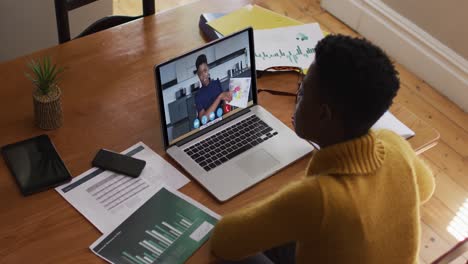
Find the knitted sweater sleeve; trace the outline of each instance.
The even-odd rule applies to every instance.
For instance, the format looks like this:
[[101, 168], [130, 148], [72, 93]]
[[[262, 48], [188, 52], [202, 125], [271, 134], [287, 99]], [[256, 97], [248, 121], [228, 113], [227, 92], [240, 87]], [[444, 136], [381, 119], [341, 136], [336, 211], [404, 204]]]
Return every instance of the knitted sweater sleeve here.
[[388, 130], [381, 130], [377, 133], [387, 142], [389, 142], [393, 145], [398, 147], [398, 148], [406, 158], [408, 162], [413, 166], [414, 172], [419, 195], [420, 203], [422, 204], [428, 200], [432, 195], [434, 191], [435, 187], [435, 183], [433, 175], [430, 169], [416, 154], [409, 143], [401, 137], [394, 133]]
[[282, 244], [293, 241], [299, 241], [301, 237], [314, 235], [318, 236], [322, 220], [323, 210], [321, 190], [318, 181], [312, 177], [308, 177], [300, 181], [290, 184], [279, 192], [266, 199], [231, 214], [224, 216], [216, 226], [211, 239], [212, 250], [215, 255], [221, 258], [229, 260], [238, 260]]
[[429, 200], [433, 193], [435, 188], [435, 183], [433, 175], [431, 171], [427, 165], [418, 157], [416, 156], [414, 159], [414, 165], [416, 177], [416, 181], [418, 186], [420, 202], [422, 204]]

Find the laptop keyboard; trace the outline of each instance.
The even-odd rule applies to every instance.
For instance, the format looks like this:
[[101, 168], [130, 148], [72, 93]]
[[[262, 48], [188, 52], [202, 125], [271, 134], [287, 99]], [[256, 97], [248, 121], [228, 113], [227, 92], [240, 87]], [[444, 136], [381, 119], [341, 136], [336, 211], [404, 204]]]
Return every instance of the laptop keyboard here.
[[275, 131], [263, 121], [254, 115], [209, 137], [194, 145], [184, 150], [191, 158], [207, 171], [209, 171], [253, 147], [269, 139], [278, 134], [279, 133]]

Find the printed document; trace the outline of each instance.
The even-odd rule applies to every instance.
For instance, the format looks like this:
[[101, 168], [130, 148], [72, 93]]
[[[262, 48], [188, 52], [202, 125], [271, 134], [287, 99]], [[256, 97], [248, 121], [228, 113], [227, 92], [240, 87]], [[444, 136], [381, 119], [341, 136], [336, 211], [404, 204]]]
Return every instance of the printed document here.
[[381, 129], [386, 129], [391, 130], [397, 134], [407, 139], [415, 135], [415, 132], [413, 131], [405, 125], [392, 114], [388, 111], [384, 113], [384, 114], [372, 127], [372, 129], [376, 130]]
[[93, 224], [101, 233], [106, 233], [111, 231], [133, 213], [137, 209], [156, 193], [163, 183], [177, 190], [189, 182], [189, 179], [182, 174], [171, 165], [142, 142], [140, 142], [121, 153], [146, 161], [146, 165], [141, 174], [138, 178], [133, 178], [102, 169], [93, 168], [74, 178], [71, 182], [55, 188], [59, 193]]
[[270, 29], [254, 30], [255, 54], [256, 69], [262, 71], [270, 67], [277, 66], [299, 67], [307, 70], [315, 58], [315, 47], [318, 41], [322, 39], [324, 36], [318, 23], [312, 23], [297, 26], [293, 26]]
[[90, 249], [97, 255], [111, 263], [147, 264], [156, 263], [184, 263], [208, 238], [220, 216], [189, 197], [168, 187], [161, 187], [153, 196], [122, 223], [111, 232], [104, 235], [91, 245]]
[[214, 20], [209, 21], [207, 24], [221, 34], [225, 36], [241, 30], [251, 26], [254, 30], [261, 29], [267, 29], [290, 26], [299, 25], [304, 24], [301, 22], [259, 6], [250, 4]]

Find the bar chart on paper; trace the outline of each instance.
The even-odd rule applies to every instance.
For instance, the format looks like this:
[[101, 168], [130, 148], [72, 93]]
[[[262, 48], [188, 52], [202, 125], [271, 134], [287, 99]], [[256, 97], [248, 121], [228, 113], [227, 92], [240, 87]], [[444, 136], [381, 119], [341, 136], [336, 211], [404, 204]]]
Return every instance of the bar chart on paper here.
[[[187, 218], [182, 216], [181, 214], [177, 213], [180, 218], [178, 222], [168, 223], [164, 221], [154, 226], [154, 229], [145, 230], [145, 233], [151, 237], [151, 238], [141, 240], [137, 244], [148, 251], [143, 251], [143, 254], [139, 255], [132, 255], [131, 253], [124, 251], [122, 253], [122, 258], [126, 259], [130, 263], [134, 264], [147, 263], [152, 263], [156, 261], [160, 256], [176, 242], [179, 237], [189, 230], [193, 223]], [[212, 226], [210, 223], [209, 225], [211, 228]], [[137, 247], [136, 251], [139, 251]]]
[[208, 239], [208, 235], [217, 221], [215, 217], [164, 188], [162, 188], [147, 202], [112, 232], [102, 237], [91, 246], [93, 252], [112, 263], [140, 264], [163, 263], [182, 263], [200, 246]]

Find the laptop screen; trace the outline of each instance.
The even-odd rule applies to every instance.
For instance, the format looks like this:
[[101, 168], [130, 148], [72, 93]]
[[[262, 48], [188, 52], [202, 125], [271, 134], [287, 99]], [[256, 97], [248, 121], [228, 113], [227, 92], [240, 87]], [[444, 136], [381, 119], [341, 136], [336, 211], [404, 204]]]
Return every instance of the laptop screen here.
[[162, 64], [155, 68], [159, 94], [160, 110], [165, 114], [160, 116], [164, 124], [166, 145], [172, 145], [183, 139], [201, 132], [205, 129], [223, 121], [228, 117], [254, 104], [255, 82], [255, 67], [252, 63], [253, 58], [252, 35], [252, 29], [247, 29], [240, 32], [224, 38]]

